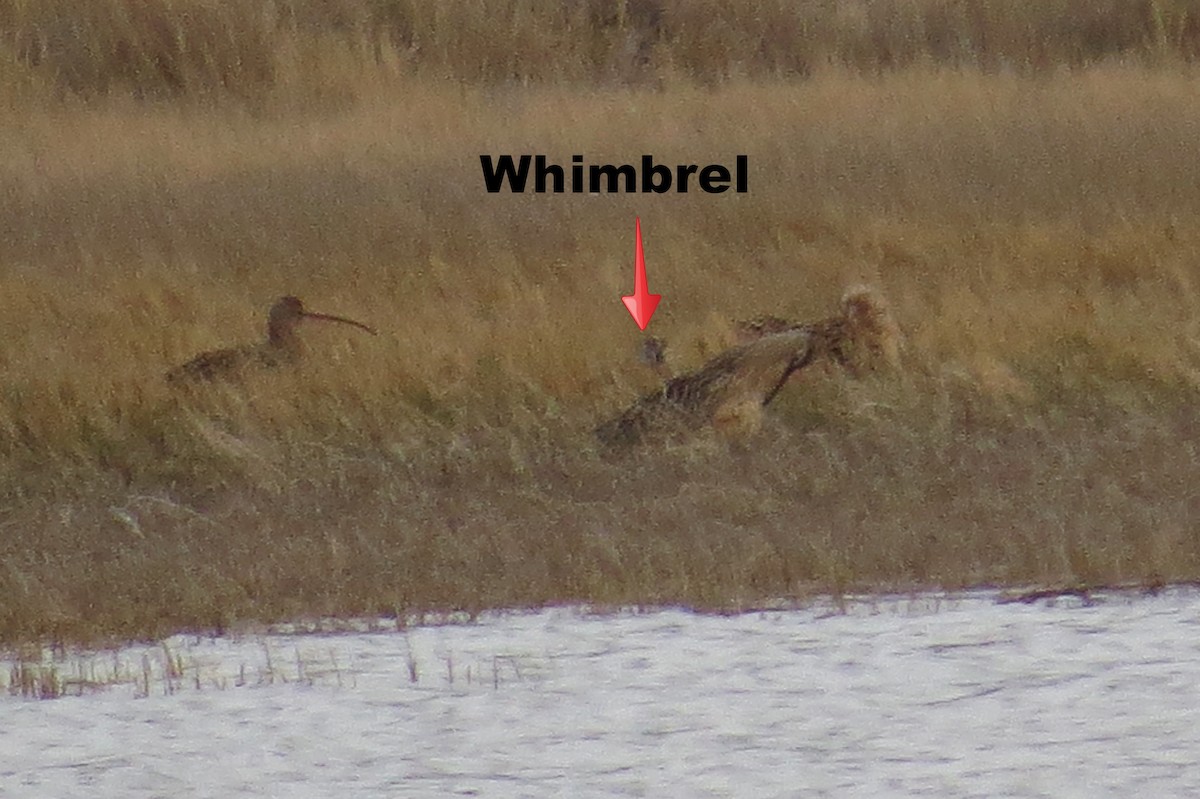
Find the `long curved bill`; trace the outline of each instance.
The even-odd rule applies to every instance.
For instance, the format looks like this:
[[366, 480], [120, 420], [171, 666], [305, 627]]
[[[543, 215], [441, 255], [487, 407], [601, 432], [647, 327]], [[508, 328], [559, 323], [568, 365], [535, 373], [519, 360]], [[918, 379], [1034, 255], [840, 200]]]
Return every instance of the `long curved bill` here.
[[373, 335], [378, 335], [374, 329], [359, 322], [346, 318], [338, 316], [307, 311], [303, 311], [302, 316], [306, 318], [328, 321], [337, 322], [357, 327]]

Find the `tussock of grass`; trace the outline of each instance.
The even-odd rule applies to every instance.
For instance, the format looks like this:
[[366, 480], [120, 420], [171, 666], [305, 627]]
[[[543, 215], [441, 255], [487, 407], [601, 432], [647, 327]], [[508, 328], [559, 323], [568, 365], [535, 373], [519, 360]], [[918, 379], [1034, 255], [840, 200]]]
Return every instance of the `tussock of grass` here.
[[[658, 23], [639, 15], [652, 6], [618, 5], [596, 31], [660, 27], [654, 68], [675, 70], [672, 81], [552, 81], [519, 89], [520, 78], [556, 76], [530, 49], [508, 68], [487, 60], [464, 21], [412, 4], [347, 5], [409, 13], [411, 63], [403, 78], [388, 57], [404, 36], [334, 21], [289, 3], [272, 20], [246, 23], [233, 4], [198, 4], [197, 18], [230, 32], [180, 53], [266, 41], [262, 74], [227, 76], [216, 55], [188, 62], [184, 87], [269, 83], [281, 98], [281, 58], [290, 55], [336, 83], [339, 41], [358, 47], [357, 74], [389, 79], [351, 81], [353, 103], [129, 103], [155, 67], [104, 65], [101, 86], [79, 90], [23, 55], [0, 70], [27, 70], [33, 95], [10, 94], [21, 114], [2, 117], [0, 147], [0, 642], [153, 637], [182, 629], [229, 629], [248, 620], [403, 614], [580, 601], [738, 608], [767, 598], [874, 587], [1194, 581], [1200, 179], [1192, 145], [1200, 130], [1194, 75], [1184, 63], [1190, 19], [1183, 9], [1164, 16], [1178, 59], [1156, 68], [1097, 65], [1073, 73], [1039, 69], [1028, 53], [1008, 70], [1003, 48], [1034, 40], [1003, 37], [963, 59], [929, 58], [932, 38], [906, 38], [923, 56], [826, 56], [804, 82], [737, 30], [761, 24], [702, 4], [663, 4]], [[831, 314], [846, 285], [868, 283], [883, 290], [906, 333], [905, 370], [860, 380], [812, 369], [787, 389], [751, 440], [699, 439], [631, 453], [600, 453], [589, 431], [656, 383], [632, 359], [639, 337], [617, 298], [628, 290], [633, 216], [641, 214], [653, 289], [666, 294], [653, 325], [681, 369], [700, 365], [732, 340], [731, 320], [766, 313], [813, 320]], [[488, 196], [478, 173], [478, 153], [542, 152], [594, 161], [636, 160], [644, 151], [664, 163], [724, 161], [748, 152], [751, 193], [742, 196]], [[266, 308], [281, 293], [373, 325], [377, 339], [327, 325], [304, 328], [310, 356], [299, 368], [252, 376], [242, 385], [173, 391], [163, 373], [201, 350], [262, 337]], [[1127, 41], [1094, 30], [1100, 45], [1075, 59], [1067, 44], [1075, 30], [1039, 39], [1051, 64], [1088, 65], [1107, 54], [1137, 53], [1151, 61], [1154, 41], [1142, 23], [1124, 25]], [[62, 17], [0, 3], [4, 47]], [[908, 13], [926, 29], [947, 6], [915, 1], [840, 12], [852, 28], [882, 12]], [[753, 53], [739, 78], [719, 54]], [[706, 11], [716, 38], [687, 38]], [[847, 36], [822, 37], [823, 47], [855, 52]], [[1053, 3], [1014, 11], [1012, 26]], [[88, 26], [119, 6], [94, 6]]]

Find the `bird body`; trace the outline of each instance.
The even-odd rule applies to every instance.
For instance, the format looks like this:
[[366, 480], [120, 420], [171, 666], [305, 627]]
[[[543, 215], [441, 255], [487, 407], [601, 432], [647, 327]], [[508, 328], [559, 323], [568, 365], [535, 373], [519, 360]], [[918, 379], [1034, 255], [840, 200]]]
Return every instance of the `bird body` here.
[[225, 348], [201, 353], [187, 362], [169, 371], [166, 376], [168, 382], [177, 383], [193, 380], [210, 381], [238, 376], [248, 369], [259, 368], [273, 368], [297, 360], [296, 355], [272, 348], [263, 343], [244, 346]]
[[[761, 423], [762, 411], [798, 371], [814, 363], [833, 362], [855, 376], [882, 364], [898, 366], [901, 335], [884, 300], [870, 289], [852, 289], [842, 299], [841, 314], [816, 322], [798, 324], [772, 315], [739, 324], [739, 344], [718, 355], [696, 371], [667, 381], [660, 390], [642, 397], [620, 415], [599, 426], [595, 432], [602, 444], [633, 445], [652, 435], [697, 430], [707, 426], [727, 432], [754, 430]], [[643, 345], [642, 360], [665, 371], [664, 343], [650, 338]]]
[[657, 337], [649, 336], [644, 339], [638, 353], [638, 360], [653, 370], [664, 381], [671, 379], [673, 375], [667, 362], [665, 341]]
[[308, 311], [297, 297], [286, 296], [278, 299], [268, 312], [267, 339], [259, 343], [210, 351], [200, 354], [183, 364], [169, 371], [166, 376], [167, 382], [210, 381], [220, 379], [235, 379], [249, 370], [277, 367], [299, 361], [303, 355], [303, 346], [297, 333], [298, 324], [307, 319], [336, 322], [357, 327], [373, 335], [377, 333], [371, 328], [352, 319]]
[[599, 426], [594, 432], [603, 444], [633, 444], [652, 434], [694, 430], [710, 425], [719, 430], [755, 428], [760, 423], [762, 409], [772, 401], [792, 373], [808, 364], [813, 356], [810, 332], [798, 329], [760, 338], [725, 351], [696, 371], [667, 381], [660, 390], [642, 397], [623, 413]]

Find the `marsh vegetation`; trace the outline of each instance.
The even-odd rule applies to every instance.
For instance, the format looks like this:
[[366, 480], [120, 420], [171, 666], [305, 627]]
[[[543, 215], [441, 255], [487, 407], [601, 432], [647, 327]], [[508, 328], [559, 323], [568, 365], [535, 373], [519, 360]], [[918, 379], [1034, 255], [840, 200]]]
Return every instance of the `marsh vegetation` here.
[[[270, 16], [216, 0], [110, 3], [0, 3], [0, 628], [0, 641], [127, 639], [301, 617], [394, 614], [577, 602], [735, 609], [764, 600], [859, 589], [1175, 581], [1200, 579], [1195, 398], [1200, 379], [1200, 90], [1194, 65], [1198, 21], [1192, 3], [1074, 3], [966, 4], [913, 0], [850, 4], [757, 3], [753, 11], [710, 2], [566, 3], [544, 12], [524, 3], [279, 2]], [[736, 340], [732, 321], [769, 313], [802, 320], [828, 317], [847, 286], [865, 282], [885, 292], [907, 340], [901, 373], [856, 378], [815, 369], [782, 392], [758, 433], [740, 440], [709, 435], [616, 458], [598, 450], [590, 431], [657, 381], [633, 356], [641, 336], [618, 300], [628, 289], [634, 215], [641, 215], [654, 290], [666, 295], [650, 331], [665, 338], [680, 369], [697, 366]], [[622, 164], [648, 152], [664, 163], [712, 163], [750, 156], [749, 194], [732, 196], [488, 195], [479, 172], [479, 154], [528, 152]], [[281, 294], [363, 321], [381, 335], [353, 337], [315, 326], [302, 332], [310, 355], [299, 367], [181, 393], [162, 375], [200, 350], [261, 338], [263, 311]]]

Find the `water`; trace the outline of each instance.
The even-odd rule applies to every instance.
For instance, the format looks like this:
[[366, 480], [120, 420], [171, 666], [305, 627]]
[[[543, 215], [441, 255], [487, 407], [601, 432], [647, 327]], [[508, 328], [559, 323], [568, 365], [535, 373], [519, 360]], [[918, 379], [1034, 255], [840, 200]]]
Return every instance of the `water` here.
[[[723, 617], [672, 611], [591, 616], [573, 608], [490, 616], [471, 624], [418, 628], [402, 632], [169, 640], [166, 645], [71, 657], [59, 671], [119, 685], [58, 700], [0, 699], [0, 797], [283, 796], [693, 797], [890, 796], [1200, 796], [1200, 593], [1178, 589], [1153, 597], [1113, 594], [1087, 605], [1077, 600], [1001, 605], [990, 595], [893, 599]], [[183, 667], [181, 676], [165, 676], [167, 661]]]

